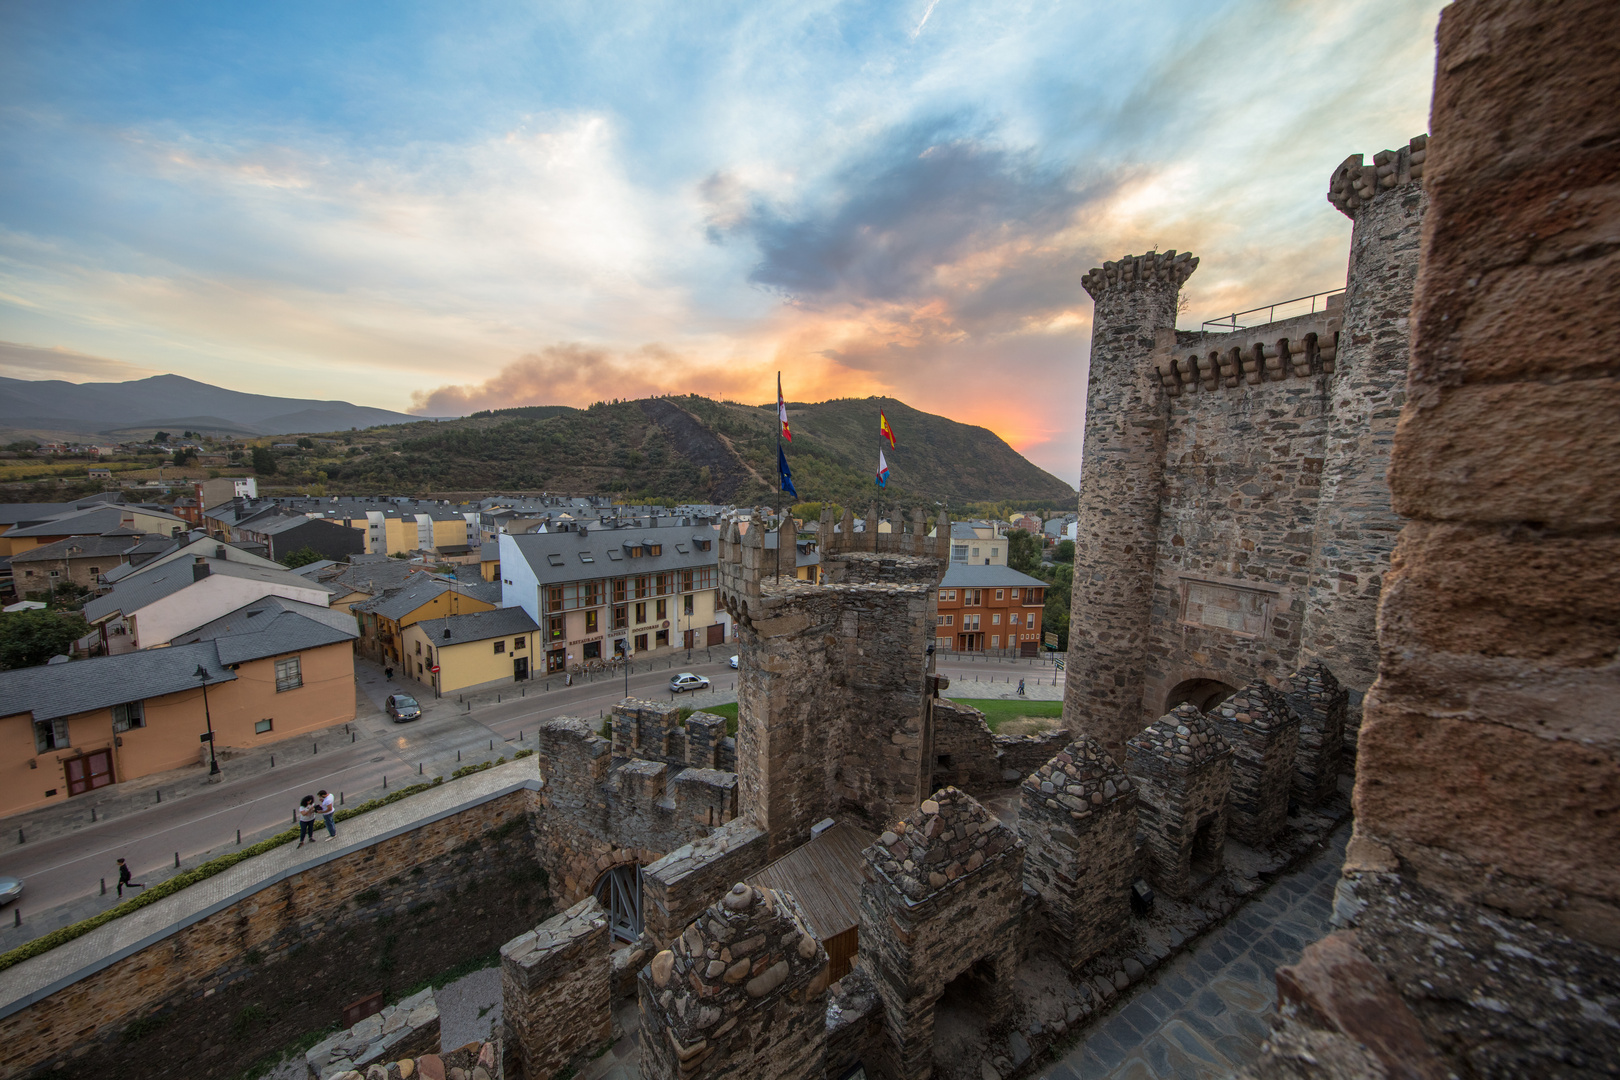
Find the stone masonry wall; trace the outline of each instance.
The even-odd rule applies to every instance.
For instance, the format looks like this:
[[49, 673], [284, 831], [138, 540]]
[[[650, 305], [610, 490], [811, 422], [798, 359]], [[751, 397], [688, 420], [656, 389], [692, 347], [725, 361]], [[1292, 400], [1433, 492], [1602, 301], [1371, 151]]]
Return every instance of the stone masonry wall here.
[[1430, 1043], [1458, 1075], [1564, 1077], [1596, 1075], [1620, 1062], [1620, 859], [1620, 660], [1620, 424], [1620, 360], [1612, 347], [1620, 304], [1620, 111], [1620, 7], [1598, 0], [1549, 5], [1527, 0], [1468, 0], [1442, 11], [1425, 184], [1429, 197], [1415, 305], [1409, 388], [1389, 473], [1395, 508], [1404, 520], [1379, 612], [1380, 667], [1364, 706], [1356, 777], [1356, 833], [1348, 853], [1338, 907], [1357, 929], [1360, 947], [1409, 1003]]
[[1096, 303], [1091, 345], [1071, 617], [1070, 653], [1063, 724], [1071, 733], [1095, 735], [1112, 754], [1123, 756], [1124, 742], [1139, 726], [1163, 478], [1165, 429], [1158, 375], [1144, 362], [1165, 333], [1173, 340], [1179, 289], [1197, 266], [1197, 258], [1173, 252], [1126, 258], [1089, 273], [1082, 282]]
[[1228, 834], [1253, 847], [1262, 847], [1277, 837], [1285, 827], [1299, 741], [1300, 719], [1289, 707], [1286, 698], [1259, 679], [1247, 685], [1206, 714], [1233, 752], [1229, 798]]
[[665, 947], [726, 887], [726, 883], [744, 880], [766, 864], [766, 834], [748, 820], [740, 818], [702, 838], [675, 849], [643, 869], [643, 885], [645, 934], [661, 947]]
[[1146, 872], [1149, 881], [1171, 895], [1185, 898], [1195, 890], [1198, 875], [1217, 871], [1223, 860], [1232, 752], [1209, 719], [1192, 706], [1185, 703], [1132, 738], [1128, 745], [1126, 770], [1138, 789], [1140, 829], [1145, 836]]
[[[49, 1070], [54, 1062], [74, 1055], [85, 1068], [105, 1054], [127, 1060], [131, 1049], [119, 1042], [133, 1020], [224, 1001], [240, 987], [276, 981], [287, 963], [324, 944], [341, 954], [344, 931], [370, 928], [380, 917], [402, 918], [401, 933], [414, 915], [447, 903], [465, 884], [492, 877], [506, 890], [541, 889], [536, 883], [509, 885], [508, 876], [533, 865], [529, 820], [531, 792], [519, 790], [300, 872], [208, 916], [0, 1020], [0, 1037], [7, 1048], [1, 1074], [11, 1078]], [[169, 1029], [186, 1036], [165, 1061], [203, 1053], [202, 1033], [210, 1021], [206, 1011], [191, 1025], [172, 1025], [138, 1044], [146, 1054], [165, 1044]], [[305, 1006], [335, 1011], [348, 1000], [327, 1000], [336, 994], [364, 992], [330, 978], [304, 995]], [[463, 936], [470, 948], [481, 948], [482, 931]], [[308, 1027], [299, 1023], [281, 1037], [286, 1042]], [[363, 977], [364, 989], [377, 989], [378, 978]], [[144, 1076], [142, 1069], [130, 1066], [124, 1073]], [[210, 1059], [205, 1072], [226, 1062]]]
[[612, 1023], [608, 917], [594, 897], [588, 897], [501, 947], [502, 1018], [508, 1051], [521, 1063], [524, 1077], [540, 1080], [553, 1077], [612, 1041]]

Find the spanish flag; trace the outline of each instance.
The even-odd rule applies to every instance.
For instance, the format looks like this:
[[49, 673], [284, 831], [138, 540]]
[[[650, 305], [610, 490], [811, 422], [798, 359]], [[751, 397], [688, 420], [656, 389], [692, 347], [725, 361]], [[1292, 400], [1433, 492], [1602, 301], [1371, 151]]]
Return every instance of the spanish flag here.
[[892, 449], [897, 446], [895, 436], [884, 412], [880, 410], [880, 435], [887, 440]]

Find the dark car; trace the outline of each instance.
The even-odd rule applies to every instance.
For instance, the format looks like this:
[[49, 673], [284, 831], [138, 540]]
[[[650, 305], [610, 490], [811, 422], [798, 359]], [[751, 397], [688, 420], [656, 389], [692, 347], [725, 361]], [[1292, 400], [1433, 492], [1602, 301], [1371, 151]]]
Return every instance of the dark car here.
[[418, 719], [422, 714], [421, 705], [412, 697], [405, 694], [395, 694], [389, 696], [386, 702], [385, 710], [391, 719], [396, 722], [406, 722]]

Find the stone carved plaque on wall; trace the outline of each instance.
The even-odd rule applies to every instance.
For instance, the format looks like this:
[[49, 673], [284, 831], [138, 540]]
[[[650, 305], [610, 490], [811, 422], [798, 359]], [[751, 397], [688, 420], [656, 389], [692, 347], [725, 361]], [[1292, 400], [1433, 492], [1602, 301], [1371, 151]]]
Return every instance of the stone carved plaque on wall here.
[[1251, 636], [1258, 636], [1264, 633], [1276, 593], [1269, 591], [1196, 580], [1183, 580], [1181, 622], [1202, 628], [1223, 630]]

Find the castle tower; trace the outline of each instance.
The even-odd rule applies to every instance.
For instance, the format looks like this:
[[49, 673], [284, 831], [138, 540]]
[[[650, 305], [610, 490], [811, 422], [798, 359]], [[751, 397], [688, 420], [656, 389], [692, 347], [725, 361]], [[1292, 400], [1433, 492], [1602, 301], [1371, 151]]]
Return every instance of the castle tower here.
[[1353, 748], [1362, 697], [1377, 673], [1376, 617], [1382, 581], [1401, 523], [1392, 507], [1387, 472], [1395, 431], [1405, 396], [1414, 291], [1418, 273], [1420, 236], [1426, 200], [1421, 182], [1428, 137], [1420, 134], [1399, 150], [1383, 150], [1367, 165], [1360, 154], [1350, 156], [1332, 173], [1328, 200], [1354, 222], [1344, 305], [1344, 328], [1334, 368], [1299, 664], [1321, 661], [1331, 668], [1352, 694], [1345, 740]]
[[1199, 263], [1196, 257], [1175, 251], [1125, 257], [1086, 274], [1081, 283], [1096, 302], [1089, 368], [1074, 580], [1071, 607], [1069, 659], [1063, 723], [1067, 731], [1095, 736], [1116, 759], [1123, 760], [1126, 739], [1139, 730], [1162, 492], [1165, 421], [1159, 377], [1154, 366], [1155, 348], [1173, 349], [1178, 291]]

